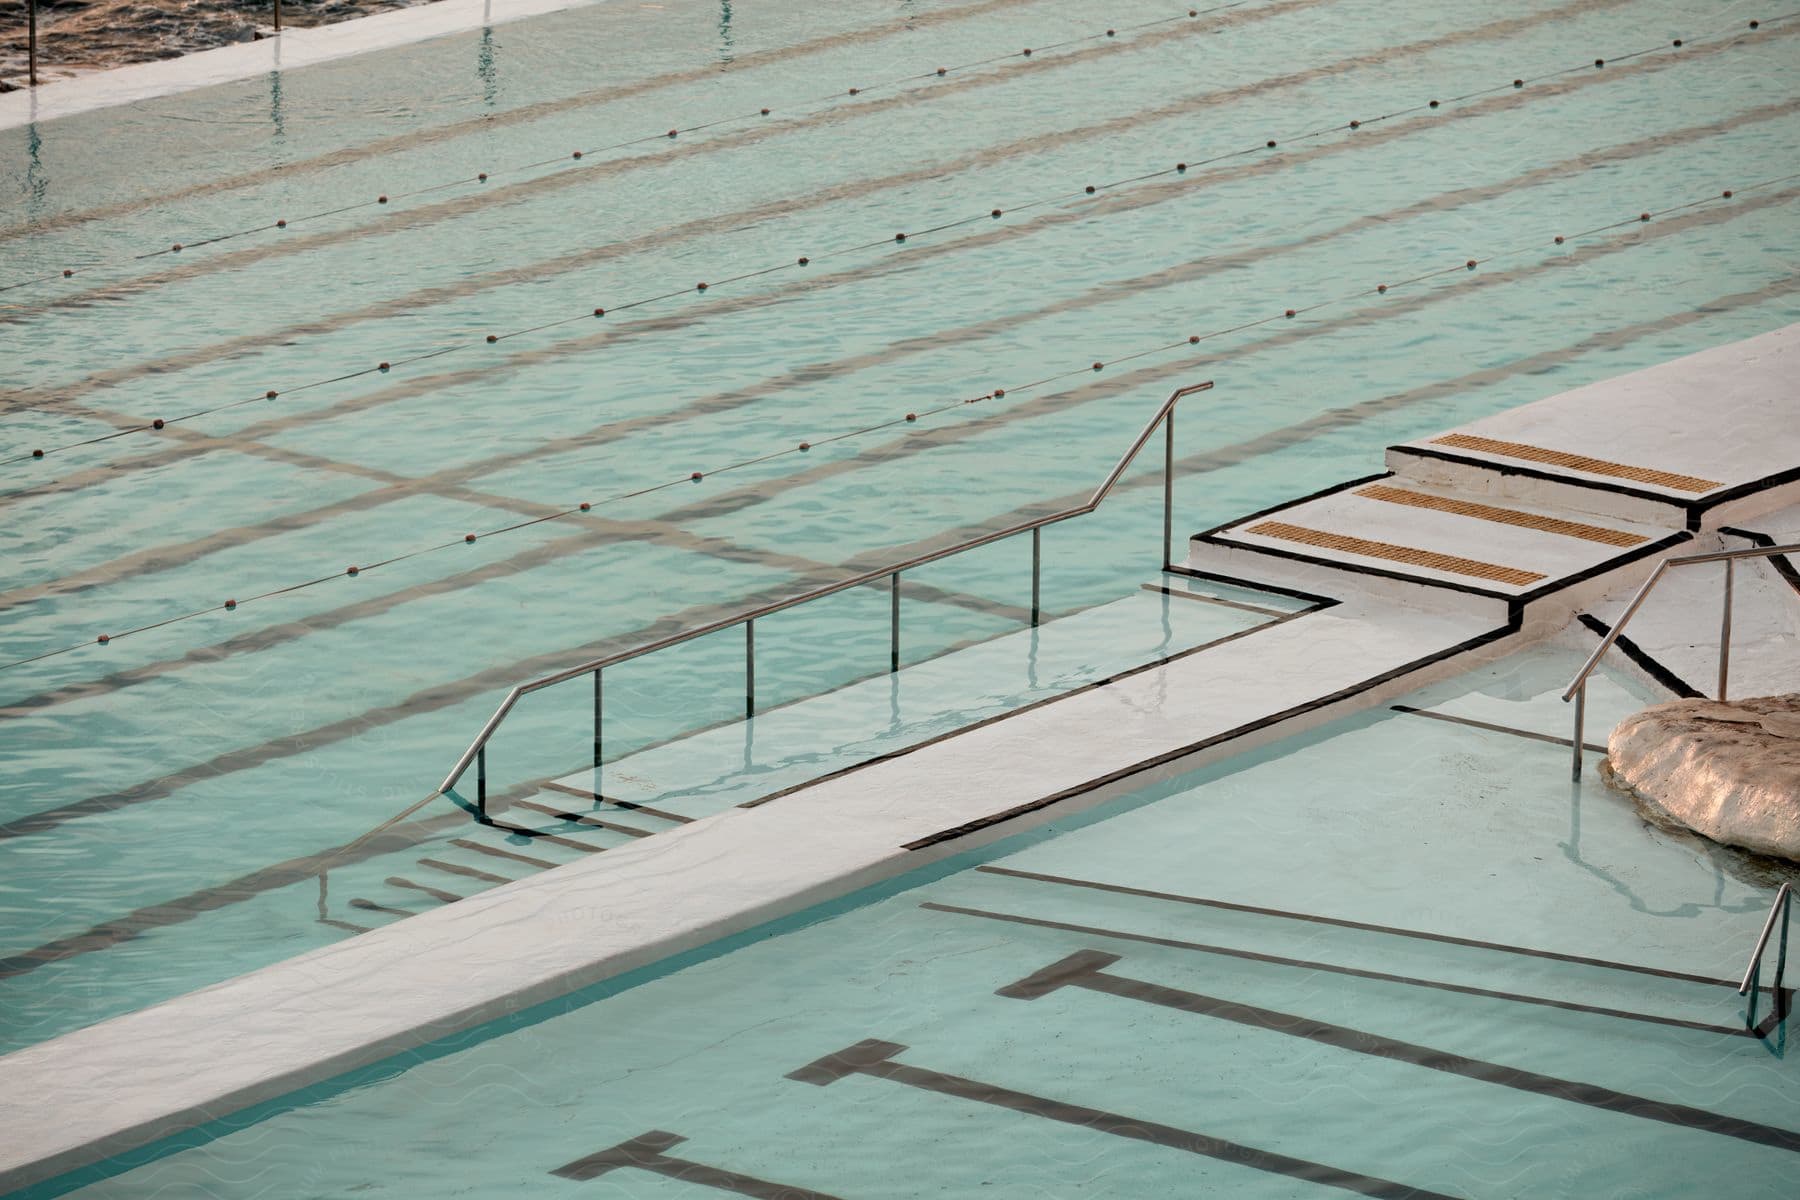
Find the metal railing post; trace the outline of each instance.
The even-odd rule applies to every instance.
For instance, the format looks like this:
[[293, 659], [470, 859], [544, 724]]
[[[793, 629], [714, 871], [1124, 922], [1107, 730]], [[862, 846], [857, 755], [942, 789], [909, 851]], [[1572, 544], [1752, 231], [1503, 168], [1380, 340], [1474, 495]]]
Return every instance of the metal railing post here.
[[1041, 526], [1032, 528], [1032, 567], [1031, 590], [1031, 626], [1036, 627], [1040, 622], [1041, 532]]
[[282, 28], [282, 19], [281, 0], [273, 0], [274, 29], [279, 32]]
[[753, 717], [755, 712], [755, 655], [754, 618], [744, 621], [745, 635], [745, 718]]
[[1165, 450], [1163, 500], [1163, 528], [1162, 569], [1167, 570], [1172, 566], [1172, 496], [1174, 469], [1174, 433], [1173, 426], [1175, 411], [1172, 405], [1164, 416], [1165, 438]]
[[1580, 781], [1583, 765], [1582, 755], [1583, 751], [1586, 682], [1584, 678], [1575, 697], [1571, 780]]
[[485, 743], [477, 753], [477, 809], [479, 813], [486, 815], [487, 787], [486, 754]]
[[38, 85], [37, 66], [37, 0], [28, 0], [28, 84], [34, 88]]
[[1723, 703], [1727, 697], [1728, 674], [1734, 576], [1734, 560], [1726, 559], [1725, 564], [1725, 578], [1721, 624], [1719, 660], [1718, 700]]
[[595, 770], [601, 767], [602, 759], [603, 682], [601, 669], [596, 669], [593, 673], [594, 692], [593, 697], [593, 713], [594, 717], [593, 736], [593, 763]]
[[894, 572], [890, 578], [890, 621], [891, 631], [890, 654], [890, 673], [898, 672], [900, 665], [900, 594], [899, 590], [900, 578], [899, 572]]

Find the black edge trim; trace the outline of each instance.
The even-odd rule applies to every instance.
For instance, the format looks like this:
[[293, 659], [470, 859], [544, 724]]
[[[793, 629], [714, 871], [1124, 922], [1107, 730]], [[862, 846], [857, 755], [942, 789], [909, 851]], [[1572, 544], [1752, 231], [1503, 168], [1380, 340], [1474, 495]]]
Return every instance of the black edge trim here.
[[[1770, 563], [1775, 570], [1796, 592], [1800, 594], [1800, 569], [1796, 569], [1791, 559], [1785, 555], [1774, 555], [1765, 560]], [[1778, 544], [1775, 538], [1770, 535], [1734, 527], [1720, 527], [1718, 533], [1744, 539], [1757, 546], [1766, 548]]]
[[1641, 545], [1568, 576], [1557, 578], [1515, 598], [1522, 603], [1529, 603], [1648, 557], [1661, 553], [1693, 540], [1694, 534], [1690, 531], [1676, 531], [1661, 539]]
[[[1620, 635], [1613, 644], [1629, 659], [1665, 688], [1681, 698], [1705, 698], [1703, 693], [1694, 688], [1625, 635]], [[1578, 618], [1581, 624], [1603, 639], [1611, 632], [1611, 626], [1589, 613], [1581, 613]]]
[[1186, 565], [1172, 564], [1163, 568], [1164, 573], [1223, 583], [1246, 590], [1263, 592], [1311, 602], [1317, 608], [1334, 606], [1342, 602], [1335, 598], [1282, 585], [1248, 580], [1243, 578], [1194, 568]]
[[1521, 626], [1515, 614], [1504, 625], [1430, 655], [1406, 663], [1346, 688], [1186, 745], [1041, 798], [903, 844], [902, 849], [913, 851], [954, 840], [1133, 776], [1358, 695], [1391, 680], [1516, 634]]
[[1692, 500], [1644, 490], [1610, 482], [1561, 474], [1548, 470], [1505, 462], [1501, 462], [1412, 445], [1396, 445], [1387, 448], [1391, 452], [1444, 461], [1490, 470], [1502, 475], [1515, 475], [1656, 502], [1686, 514], [1691, 512]]
[[1442, 589], [1510, 603], [1521, 598], [1517, 595], [1448, 581], [1407, 574], [1397, 571], [1313, 555], [1274, 547], [1244, 543], [1210, 534], [1197, 539], [1205, 544], [1302, 562], [1348, 573], [1381, 577], [1423, 586]]
[[1311, 608], [1283, 614], [1253, 626], [1087, 683], [1070, 690], [948, 730], [921, 741], [844, 767], [739, 804], [738, 808], [752, 808], [817, 785], [912, 754], [947, 740], [1035, 710], [1044, 706], [1092, 691], [1310, 614], [1319, 608]]

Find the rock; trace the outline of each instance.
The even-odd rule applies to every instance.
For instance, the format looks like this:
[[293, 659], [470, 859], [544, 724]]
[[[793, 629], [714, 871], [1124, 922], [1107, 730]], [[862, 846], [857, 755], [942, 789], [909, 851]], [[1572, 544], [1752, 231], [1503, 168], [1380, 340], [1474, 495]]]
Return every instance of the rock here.
[[1707, 700], [1682, 700], [1651, 706], [1621, 722], [1609, 738], [1610, 781], [1627, 788], [1679, 822], [1717, 842], [1800, 862], [1800, 693], [1736, 701], [1729, 705]]

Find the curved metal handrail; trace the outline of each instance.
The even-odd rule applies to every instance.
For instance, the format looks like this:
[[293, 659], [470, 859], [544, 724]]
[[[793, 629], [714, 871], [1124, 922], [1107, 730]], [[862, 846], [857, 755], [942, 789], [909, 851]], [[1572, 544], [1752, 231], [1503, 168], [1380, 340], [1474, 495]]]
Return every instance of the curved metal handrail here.
[[1726, 569], [1720, 640], [1718, 699], [1724, 701], [1727, 693], [1734, 565], [1736, 559], [1771, 558], [1800, 552], [1800, 543], [1670, 557], [1659, 562], [1631, 600], [1623, 613], [1575, 676], [1561, 697], [1564, 702], [1575, 700], [1572, 779], [1581, 778], [1585, 691], [1589, 676], [1669, 568], [1724, 561]]
[[[897, 648], [899, 573], [1028, 531], [1034, 535], [1033, 574], [1033, 624], [1038, 615], [1038, 533], [1044, 526], [1092, 512], [1103, 501], [1160, 425], [1168, 432], [1164, 469], [1163, 566], [1170, 565], [1172, 530], [1173, 412], [1180, 399], [1213, 388], [1211, 380], [1177, 389], [1161, 405], [1108, 475], [1083, 504], [969, 539], [948, 548], [922, 554], [813, 589], [799, 595], [746, 610], [672, 635], [573, 666], [514, 686], [446, 776], [437, 794], [449, 793], [471, 764], [481, 758], [488, 742], [521, 698], [534, 692], [589, 674], [596, 675], [596, 723], [599, 711], [599, 673], [606, 668], [716, 632], [744, 624], [749, 630], [756, 619], [885, 578], [894, 586], [894, 629]], [[747, 710], [754, 712], [753, 657], [747, 658], [748, 680]], [[478, 806], [485, 803], [485, 774], [482, 770]], [[891, 659], [891, 669], [897, 669], [897, 650]], [[596, 765], [599, 759], [599, 738], [596, 730]], [[746, 647], [753, 646], [753, 633], [748, 633]]]

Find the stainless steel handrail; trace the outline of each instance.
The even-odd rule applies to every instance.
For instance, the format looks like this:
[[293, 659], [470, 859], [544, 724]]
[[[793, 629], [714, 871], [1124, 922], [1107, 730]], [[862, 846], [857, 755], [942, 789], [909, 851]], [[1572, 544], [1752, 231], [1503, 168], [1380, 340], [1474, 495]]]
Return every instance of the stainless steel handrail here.
[[1033, 536], [1032, 575], [1032, 624], [1039, 620], [1040, 533], [1043, 527], [1094, 511], [1104, 500], [1160, 425], [1166, 432], [1164, 461], [1163, 568], [1172, 564], [1172, 489], [1174, 466], [1174, 408], [1184, 397], [1212, 389], [1212, 380], [1175, 390], [1162, 404], [1104, 480], [1083, 504], [969, 539], [947, 548], [919, 555], [831, 583], [793, 597], [752, 608], [660, 639], [573, 666], [513, 687], [447, 775], [436, 794], [448, 794], [472, 763], [477, 766], [477, 809], [486, 812], [486, 745], [520, 699], [531, 693], [590, 674], [594, 675], [594, 764], [601, 765], [602, 672], [606, 668], [742, 624], [746, 632], [746, 716], [754, 716], [754, 620], [853, 588], [887, 578], [891, 592], [891, 637], [890, 672], [899, 670], [899, 576], [903, 572], [1029, 531]]
[[1564, 702], [1575, 699], [1572, 778], [1579, 780], [1582, 772], [1583, 732], [1585, 713], [1585, 695], [1588, 678], [1606, 652], [1620, 636], [1628, 623], [1669, 568], [1724, 561], [1726, 568], [1721, 623], [1718, 682], [1718, 700], [1725, 701], [1727, 694], [1733, 587], [1733, 568], [1736, 560], [1750, 558], [1768, 558], [1800, 552], [1800, 543], [1672, 557], [1661, 560], [1641, 586], [1623, 613], [1576, 675], [1561, 697]]
[[1756, 1024], [1756, 1007], [1762, 958], [1779, 914], [1781, 920], [1781, 936], [1772, 988], [1777, 1025], [1787, 1016], [1786, 998], [1783, 989], [1783, 981], [1788, 936], [1789, 912], [1794, 891], [1792, 885], [1784, 882], [1778, 890], [1764, 926], [1758, 938], [1738, 993], [1750, 997], [1746, 1013], [1746, 1025], [1754, 1031]]

